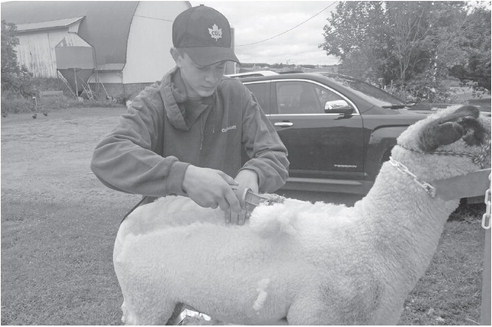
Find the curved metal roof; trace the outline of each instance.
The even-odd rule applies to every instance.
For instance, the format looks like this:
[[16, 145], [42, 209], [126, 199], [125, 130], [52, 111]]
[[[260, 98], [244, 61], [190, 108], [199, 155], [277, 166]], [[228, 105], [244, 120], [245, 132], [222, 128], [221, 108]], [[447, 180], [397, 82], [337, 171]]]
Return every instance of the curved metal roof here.
[[130, 27], [134, 14], [139, 2], [135, 1], [13, 1], [1, 3], [1, 18], [9, 23], [20, 24], [31, 24], [62, 20], [77, 17], [84, 17], [80, 25], [78, 35], [95, 48], [97, 65], [118, 64], [126, 64], [127, 43]]

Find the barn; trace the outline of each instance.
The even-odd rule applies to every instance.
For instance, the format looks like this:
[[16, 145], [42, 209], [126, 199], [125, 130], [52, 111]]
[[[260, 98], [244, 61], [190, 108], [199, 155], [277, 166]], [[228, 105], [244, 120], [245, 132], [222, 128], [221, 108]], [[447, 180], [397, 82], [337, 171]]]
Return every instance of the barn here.
[[175, 65], [169, 51], [172, 45], [172, 22], [177, 15], [191, 6], [189, 1], [14, 1], [1, 3], [1, 13], [2, 19], [17, 26], [19, 44], [16, 49], [19, 62], [37, 77], [55, 77], [66, 81], [77, 94], [95, 90], [116, 98], [128, 99], [132, 97], [147, 85], [161, 79], [164, 74]]

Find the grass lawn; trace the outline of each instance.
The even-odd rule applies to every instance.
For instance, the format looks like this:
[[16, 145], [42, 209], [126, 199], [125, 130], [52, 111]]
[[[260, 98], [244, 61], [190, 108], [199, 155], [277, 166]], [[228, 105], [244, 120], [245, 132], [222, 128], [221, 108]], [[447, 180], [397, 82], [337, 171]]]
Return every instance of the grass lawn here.
[[[40, 115], [34, 120], [30, 114], [10, 115], [2, 120], [2, 153], [1, 258], [1, 323], [5, 325], [67, 325], [101, 325], [120, 324], [122, 298], [112, 265], [112, 249], [119, 223], [124, 214], [138, 201], [139, 197], [109, 190], [98, 181], [89, 168], [92, 151], [98, 140], [113, 127], [124, 108], [84, 108], [50, 112], [48, 117]], [[480, 225], [481, 207], [476, 212], [468, 211], [454, 214], [446, 226], [437, 252], [427, 273], [406, 301], [400, 324], [444, 325], [448, 324], [469, 325], [477, 324], [480, 320], [481, 281], [484, 240], [484, 232]]]

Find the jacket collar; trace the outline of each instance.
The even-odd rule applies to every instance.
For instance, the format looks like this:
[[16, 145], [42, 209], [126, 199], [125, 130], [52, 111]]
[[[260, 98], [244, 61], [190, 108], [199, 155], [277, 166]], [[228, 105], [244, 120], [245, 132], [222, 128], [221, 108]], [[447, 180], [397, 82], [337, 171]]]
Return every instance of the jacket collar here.
[[184, 91], [184, 82], [183, 82], [178, 68], [175, 67], [162, 78], [160, 91], [168, 120], [177, 129], [186, 131], [191, 129], [191, 127], [199, 117], [213, 102], [215, 94], [210, 97], [196, 100], [194, 99], [188, 99]]

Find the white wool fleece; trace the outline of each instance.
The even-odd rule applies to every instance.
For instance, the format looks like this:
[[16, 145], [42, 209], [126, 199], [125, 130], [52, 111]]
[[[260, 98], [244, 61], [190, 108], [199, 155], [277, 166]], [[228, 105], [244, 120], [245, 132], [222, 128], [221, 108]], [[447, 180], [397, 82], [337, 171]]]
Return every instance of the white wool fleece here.
[[[304, 288], [313, 286], [307, 281], [319, 273], [317, 266], [325, 266], [329, 262], [343, 262], [343, 249], [327, 254], [318, 244], [339, 242], [339, 237], [345, 235], [319, 235], [319, 230], [327, 230], [327, 226], [351, 227], [354, 222], [344, 214], [348, 208], [342, 205], [319, 203], [314, 204], [287, 198], [283, 204], [261, 205], [253, 211], [249, 226], [239, 226], [225, 225], [219, 210], [201, 208], [188, 198], [171, 197], [143, 207], [134, 217], [138, 217], [138, 222], [130, 216], [128, 222], [124, 222], [118, 235], [120, 250], [115, 252], [114, 263], [124, 294], [132, 294], [132, 299], [125, 298], [125, 303], [148, 301], [148, 294], [139, 292], [135, 289], [152, 289], [177, 302], [184, 302], [204, 312], [215, 312], [214, 319], [244, 323], [276, 323], [286, 316], [294, 295]], [[138, 223], [149, 224], [154, 230], [147, 229], [142, 233], [125, 233], [125, 229]], [[230, 299], [230, 303], [225, 303], [220, 299], [211, 298], [205, 295], [207, 289], [213, 289], [221, 294], [221, 298]], [[159, 218], [158, 208], [166, 206], [168, 216]], [[196, 222], [205, 212], [209, 214], [208, 222]], [[171, 213], [175, 210], [179, 210], [182, 220]], [[176, 246], [184, 255], [175, 255]], [[219, 272], [220, 279], [210, 278]], [[127, 280], [140, 281], [126, 285]], [[328, 217], [321, 212], [332, 213]], [[158, 276], [163, 279], [156, 282]], [[264, 220], [260, 217], [271, 217]], [[205, 292], [201, 297], [200, 290]]]

